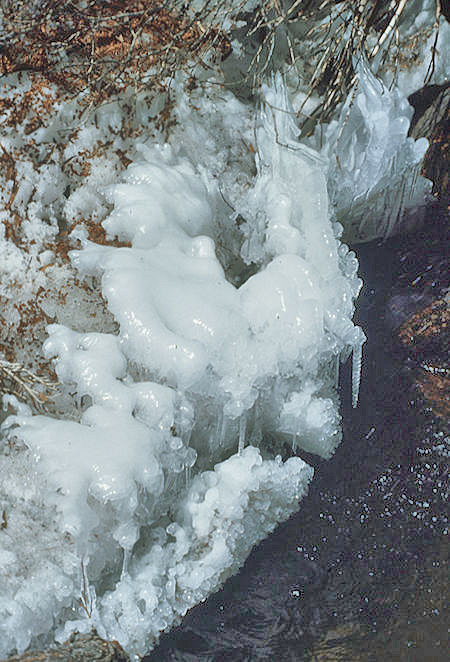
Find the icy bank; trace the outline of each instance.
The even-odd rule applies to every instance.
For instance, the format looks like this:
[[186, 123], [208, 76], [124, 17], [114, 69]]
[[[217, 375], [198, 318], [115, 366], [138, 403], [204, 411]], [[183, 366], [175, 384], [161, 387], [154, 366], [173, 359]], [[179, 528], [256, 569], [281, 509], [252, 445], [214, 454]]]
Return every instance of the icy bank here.
[[[364, 335], [351, 321], [360, 285], [355, 255], [338, 239], [340, 228], [330, 222], [324, 162], [315, 151], [299, 143], [281, 79], [263, 91], [266, 103], [256, 125], [256, 174], [235, 198], [246, 224], [241, 232], [241, 265], [252, 263], [252, 273], [234, 285], [215, 254], [220, 222], [234, 223], [235, 215], [226, 218], [216, 173], [203, 152], [203, 163], [197, 167], [181, 145], [142, 144], [139, 157], [108, 193], [115, 208], [103, 224], [109, 236], [118, 238], [125, 246], [97, 245], [78, 230], [82, 248], [72, 253], [72, 262], [90, 287], [98, 283], [119, 333], [74, 331], [60, 323], [49, 326], [44, 353], [54, 360], [58, 379], [74, 398], [73, 420], [33, 414], [23, 409], [4, 423], [10, 446], [1, 457], [5, 472], [13, 464], [17, 481], [26, 465], [30, 484], [20, 509], [12, 509], [2, 551], [11, 570], [2, 575], [0, 655], [76, 631], [95, 627], [103, 637], [117, 639], [130, 653], [141, 655], [191, 606], [206, 597], [242, 564], [251, 547], [296, 509], [313, 472], [300, 458], [273, 459], [274, 450], [303, 449], [329, 458], [341, 437], [336, 384], [339, 363], [354, 351], [354, 401], [356, 405], [360, 356]], [[32, 513], [35, 557], [31, 564], [17, 550], [17, 539], [24, 540], [27, 512]], [[53, 544], [59, 530], [61, 539], [55, 554], [43, 551]], [[17, 482], [11, 477], [10, 494], [18, 493]], [[2, 498], [10, 509], [9, 495]]]

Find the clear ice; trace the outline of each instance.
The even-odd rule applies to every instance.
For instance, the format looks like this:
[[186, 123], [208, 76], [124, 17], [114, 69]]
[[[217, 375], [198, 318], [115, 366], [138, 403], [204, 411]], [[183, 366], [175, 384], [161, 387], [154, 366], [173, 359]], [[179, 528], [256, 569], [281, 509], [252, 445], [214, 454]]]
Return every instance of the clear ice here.
[[317, 129], [316, 146], [322, 145], [321, 154], [328, 159], [328, 186], [331, 202], [336, 211], [337, 220], [346, 226], [346, 237], [360, 241], [366, 241], [379, 237], [387, 238], [400, 230], [409, 209], [416, 209], [422, 205], [431, 188], [431, 183], [420, 176], [421, 164], [429, 143], [424, 137], [417, 140], [407, 136], [413, 111], [406, 97], [395, 87], [391, 90], [378, 78], [374, 76], [363, 57], [356, 66], [356, 82], [341, 110], [338, 118], [332, 120], [325, 130], [321, 127]]

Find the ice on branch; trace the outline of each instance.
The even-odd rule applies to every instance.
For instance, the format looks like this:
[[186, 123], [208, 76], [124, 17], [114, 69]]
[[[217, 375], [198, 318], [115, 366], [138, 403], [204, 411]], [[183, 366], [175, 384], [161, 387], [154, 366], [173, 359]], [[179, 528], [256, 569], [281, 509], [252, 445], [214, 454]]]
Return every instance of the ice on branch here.
[[329, 160], [328, 173], [328, 187], [331, 201], [336, 211], [337, 219], [344, 225], [346, 237], [364, 241], [379, 237], [388, 237], [405, 223], [408, 209], [416, 209], [423, 205], [432, 183], [420, 176], [421, 164], [429, 143], [424, 137], [416, 140], [407, 136], [413, 111], [406, 98], [397, 88], [389, 90], [380, 79], [375, 77], [366, 63], [362, 59], [357, 66], [356, 82], [341, 110], [339, 117], [331, 121], [327, 127], [318, 127], [316, 134], [316, 143], [322, 146], [321, 154]]

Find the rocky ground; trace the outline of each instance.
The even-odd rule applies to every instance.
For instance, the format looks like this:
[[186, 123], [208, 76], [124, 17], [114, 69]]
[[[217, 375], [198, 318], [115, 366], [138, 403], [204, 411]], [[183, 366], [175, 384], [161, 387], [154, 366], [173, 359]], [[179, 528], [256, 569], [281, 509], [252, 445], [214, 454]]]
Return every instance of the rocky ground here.
[[48, 650], [44, 652], [32, 652], [19, 656], [13, 656], [7, 659], [10, 662], [81, 662], [85, 661], [96, 662], [128, 662], [129, 659], [117, 642], [107, 642], [103, 640], [94, 632], [90, 634], [81, 635], [79, 634], [72, 635], [70, 639], [62, 646]]

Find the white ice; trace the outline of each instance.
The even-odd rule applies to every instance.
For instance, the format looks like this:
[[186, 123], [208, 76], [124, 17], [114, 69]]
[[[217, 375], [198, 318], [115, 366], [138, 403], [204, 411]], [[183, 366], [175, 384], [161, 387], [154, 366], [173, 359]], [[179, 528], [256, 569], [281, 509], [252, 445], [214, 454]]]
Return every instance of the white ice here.
[[[217, 218], [223, 218], [218, 181], [205, 162], [201, 167], [174, 147], [147, 144], [108, 195], [115, 208], [103, 224], [109, 236], [129, 243], [129, 247], [101, 246], [88, 241], [81, 231], [82, 248], [71, 255], [80, 276], [96, 280], [119, 329], [119, 334], [75, 331], [61, 324], [50, 325], [43, 353], [54, 362], [59, 381], [72, 391], [76, 406], [74, 421], [20, 411], [5, 422], [4, 430], [33, 466], [33, 480], [42, 484], [46, 520], [65, 533], [72, 561], [64, 564], [63, 579], [71, 589], [58, 599], [51, 582], [45, 590], [34, 575], [19, 610], [43, 589], [47, 606], [40, 618], [11, 615], [8, 600], [0, 606], [9, 634], [13, 617], [22, 624], [20, 638], [13, 644], [20, 650], [46, 636], [55, 621], [61, 639], [74, 629], [83, 631], [94, 626], [106, 637], [118, 639], [131, 654], [142, 654], [192, 605], [203, 599], [241, 565], [252, 546], [297, 508], [313, 472], [300, 458], [270, 460], [268, 446], [290, 447], [295, 433], [295, 447], [330, 458], [341, 437], [334, 367], [365, 339], [353, 322], [354, 301], [360, 287], [355, 256], [340, 242], [329, 217], [324, 166], [318, 154], [298, 142], [294, 123], [287, 119], [288, 101], [280, 78], [264, 90], [266, 102], [257, 124], [257, 174], [238, 199], [246, 219], [241, 256], [254, 261], [254, 272], [238, 286], [231, 283], [216, 254]], [[10, 633], [0, 651], [6, 655], [12, 648]], [[5, 577], [4, 593], [11, 596], [15, 586]], [[79, 590], [84, 597], [84, 607], [76, 606]], [[260, 238], [255, 236], [262, 221], [265, 229]], [[87, 582], [89, 596], [78, 588]]]

